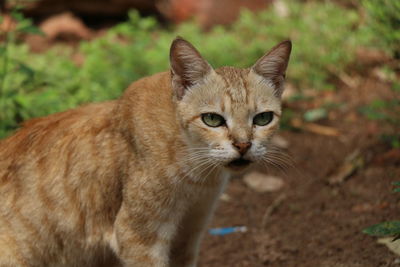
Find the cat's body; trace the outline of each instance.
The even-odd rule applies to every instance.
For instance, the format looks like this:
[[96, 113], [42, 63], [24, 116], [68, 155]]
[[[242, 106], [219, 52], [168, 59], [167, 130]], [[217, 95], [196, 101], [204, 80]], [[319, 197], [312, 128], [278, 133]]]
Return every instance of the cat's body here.
[[[230, 169], [241, 169], [243, 164], [230, 164], [238, 158], [255, 161], [257, 151], [250, 151], [249, 141], [264, 136], [266, 143], [277, 126], [277, 119], [266, 129], [257, 131], [240, 123], [248, 114], [249, 110], [257, 108], [257, 101], [261, 101], [279, 117], [280, 113], [280, 87], [272, 88], [260, 95], [262, 89], [252, 90], [261, 86], [261, 76], [249, 69], [221, 68], [215, 72], [204, 63], [196, 50], [183, 40], [177, 38], [171, 50], [172, 73], [162, 73], [136, 81], [119, 100], [90, 105], [30, 121], [14, 135], [0, 142], [0, 267], [17, 266], [89, 266], [110, 265], [112, 261], [117, 261], [124, 266], [195, 266], [200, 240], [220, 194], [228, 180]], [[232, 118], [227, 114], [225, 130], [222, 126], [204, 127], [204, 112], [234, 114]], [[220, 85], [216, 90], [194, 89], [206, 84]], [[285, 44], [285, 66], [278, 74], [283, 76], [290, 50]], [[233, 141], [233, 147], [226, 151], [226, 137]], [[187, 73], [186, 62], [191, 62], [191, 74]], [[219, 106], [225, 111], [217, 111], [215, 105]], [[232, 120], [232, 131], [228, 130]], [[196, 91], [204, 90], [196, 96]]]

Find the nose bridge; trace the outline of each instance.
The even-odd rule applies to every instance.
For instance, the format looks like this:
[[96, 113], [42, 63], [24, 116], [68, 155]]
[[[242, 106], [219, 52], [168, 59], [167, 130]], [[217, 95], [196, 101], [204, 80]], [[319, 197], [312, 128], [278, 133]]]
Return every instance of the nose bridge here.
[[251, 133], [247, 125], [239, 124], [240, 125], [236, 125], [232, 130], [231, 134], [233, 143], [242, 143], [249, 142], [251, 138]]
[[232, 114], [234, 114], [230, 122], [231, 122], [229, 126], [228, 124], [230, 139], [232, 146], [236, 148], [241, 155], [244, 155], [251, 146], [252, 132], [252, 127], [249, 123], [249, 118], [248, 120], [249, 113], [247, 109], [243, 106], [237, 106], [233, 107]]
[[233, 119], [230, 131], [231, 132], [232, 142], [236, 143], [245, 142], [249, 142], [251, 138], [252, 130], [251, 125], [248, 125], [248, 111], [246, 110], [242, 107], [243, 108], [237, 108], [235, 116]]

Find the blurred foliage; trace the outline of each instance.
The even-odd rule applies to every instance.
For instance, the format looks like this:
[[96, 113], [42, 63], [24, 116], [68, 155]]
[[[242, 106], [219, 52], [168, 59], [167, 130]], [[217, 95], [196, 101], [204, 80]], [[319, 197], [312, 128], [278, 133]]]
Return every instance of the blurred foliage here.
[[[289, 38], [293, 41], [294, 46], [288, 73], [288, 79], [296, 88], [333, 89], [333, 85], [329, 81], [332, 77], [339, 76], [354, 59], [356, 47], [370, 44], [373, 32], [366, 30], [357, 11], [343, 8], [329, 2], [288, 2], [289, 12], [287, 16], [280, 16], [271, 9], [256, 14], [245, 10], [238, 21], [229, 27], [216, 27], [205, 34], [195, 23], [191, 22], [165, 29], [152, 17], [141, 18], [136, 10], [129, 13], [129, 20], [112, 28], [103, 36], [92, 41], [82, 42], [76, 52], [66, 46], [56, 46], [44, 53], [36, 54], [30, 52], [26, 44], [21, 44], [11, 37], [28, 31], [35, 33], [34, 27], [22, 15], [18, 19], [20, 25], [27, 25], [26, 31], [19, 28], [7, 34], [7, 41], [0, 50], [0, 72], [1, 77], [0, 100], [0, 137], [5, 136], [23, 120], [64, 110], [86, 102], [101, 101], [118, 97], [131, 82], [145, 76], [168, 69], [169, 62], [168, 58], [171, 41], [178, 35], [192, 42], [214, 67], [229, 65], [241, 67], [249, 67], [270, 48], [279, 42]], [[83, 63], [79, 65], [70, 60], [74, 52], [84, 57]]]
[[382, 142], [388, 145], [393, 148], [398, 149], [400, 149], [400, 135], [399, 133], [396, 133], [392, 134], [382, 134], [380, 138]]
[[400, 1], [396, 0], [364, 0], [363, 4], [368, 14], [368, 20], [369, 25], [376, 34], [375, 37], [380, 39], [386, 48], [388, 48], [393, 55], [398, 59], [400, 59]]
[[390, 132], [382, 133], [381, 139], [392, 147], [395, 148], [400, 148], [400, 135], [397, 133], [400, 129], [400, 99], [393, 99], [389, 100], [375, 99], [368, 104], [363, 106], [359, 107], [358, 111], [368, 119], [383, 122], [392, 126], [393, 129]]
[[[394, 236], [394, 240], [392, 241], [399, 239], [400, 237], [400, 221], [386, 221], [388, 222], [384, 222], [370, 226], [364, 229], [363, 232], [366, 234], [373, 236]], [[393, 182], [393, 184], [396, 188], [393, 189], [393, 192], [399, 193], [400, 191], [400, 182]]]
[[[10, 12], [10, 16], [16, 23], [15, 27], [9, 22], [9, 29], [5, 29], [0, 35], [2, 42], [0, 46], [0, 137], [4, 136], [7, 132], [17, 127], [17, 122], [25, 118], [30, 118], [29, 114], [27, 114], [27, 110], [32, 109], [32, 106], [26, 109], [20, 109], [22, 102], [26, 101], [24, 93], [37, 90], [38, 87], [34, 79], [35, 72], [27, 63], [29, 57], [26, 49], [17, 45], [17, 40], [26, 34], [43, 34], [38, 28], [34, 26], [31, 20], [24, 17], [19, 6], [14, 6]], [[4, 18], [0, 16], [0, 24]]]
[[329, 117], [328, 116], [328, 112], [326, 108], [322, 107], [318, 108], [312, 109], [306, 111], [303, 115], [304, 120], [307, 121], [312, 122], [317, 121], [321, 119]]
[[400, 221], [387, 221], [389, 222], [385, 222], [373, 225], [363, 230], [364, 233], [375, 236], [388, 236], [399, 235], [400, 233]]
[[376, 99], [367, 105], [359, 108], [359, 111], [369, 119], [372, 120], [384, 120], [390, 123], [399, 125], [400, 121], [400, 117], [397, 115], [400, 114], [400, 99], [395, 99], [384, 101], [386, 100]]

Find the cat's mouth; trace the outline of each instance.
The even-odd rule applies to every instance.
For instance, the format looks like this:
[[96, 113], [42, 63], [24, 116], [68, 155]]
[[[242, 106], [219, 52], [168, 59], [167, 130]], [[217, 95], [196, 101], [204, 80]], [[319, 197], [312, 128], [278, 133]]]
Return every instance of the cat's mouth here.
[[228, 167], [235, 170], [239, 170], [243, 169], [251, 164], [251, 161], [243, 158], [238, 158], [228, 163], [227, 166]]

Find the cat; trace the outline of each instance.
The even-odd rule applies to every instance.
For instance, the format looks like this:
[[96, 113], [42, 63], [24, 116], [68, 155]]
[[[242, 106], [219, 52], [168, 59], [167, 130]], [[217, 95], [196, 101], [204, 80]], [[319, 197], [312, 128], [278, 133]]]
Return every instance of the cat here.
[[178, 37], [172, 43], [170, 51], [170, 71], [143, 78], [133, 83], [118, 100], [88, 105], [49, 116], [28, 121], [13, 135], [0, 142], [0, 267], [25, 266], [111, 266], [115, 263], [124, 266], [196, 266], [200, 243], [217, 201], [231, 174], [245, 171], [252, 165], [262, 162], [268, 155], [270, 139], [278, 127], [281, 114], [281, 98], [285, 74], [291, 51], [291, 41], [283, 41], [258, 60], [252, 68], [222, 67], [214, 70], [189, 41]]

